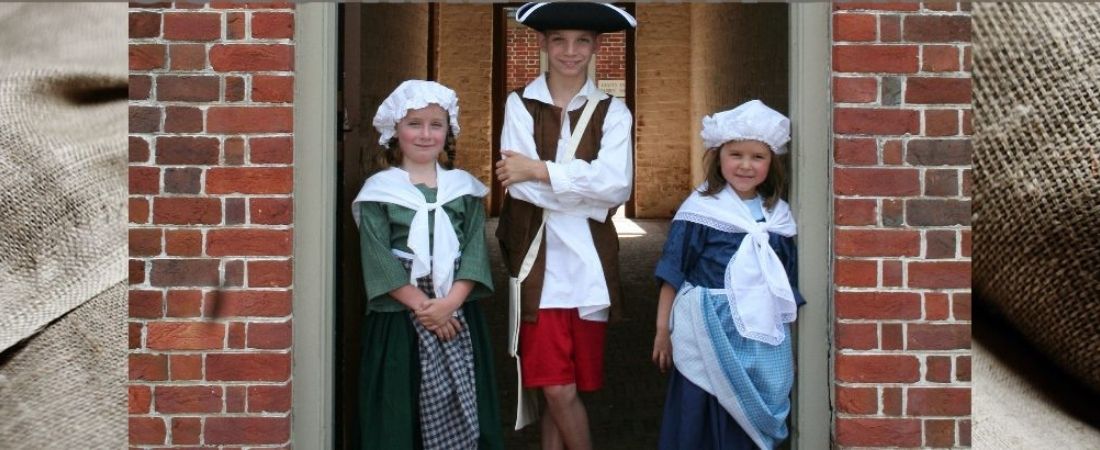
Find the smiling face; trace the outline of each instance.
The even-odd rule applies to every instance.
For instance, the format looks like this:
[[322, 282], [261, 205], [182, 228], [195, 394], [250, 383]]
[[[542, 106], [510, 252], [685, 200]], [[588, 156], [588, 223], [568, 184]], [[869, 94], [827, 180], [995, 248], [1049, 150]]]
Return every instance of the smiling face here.
[[569, 78], [586, 76], [589, 63], [593, 54], [599, 50], [599, 41], [598, 34], [592, 31], [578, 30], [550, 30], [538, 35], [539, 45], [546, 53], [551, 72]]
[[768, 146], [761, 142], [752, 140], [734, 141], [725, 143], [718, 151], [720, 160], [720, 170], [723, 177], [726, 181], [742, 199], [751, 199], [757, 195], [757, 189], [767, 178], [773, 154]]
[[448, 114], [443, 108], [435, 104], [431, 104], [423, 108], [407, 111], [405, 117], [401, 119], [397, 125], [397, 140], [403, 159], [403, 164], [414, 164], [421, 165], [433, 163], [438, 160], [439, 155], [443, 150], [449, 129]]

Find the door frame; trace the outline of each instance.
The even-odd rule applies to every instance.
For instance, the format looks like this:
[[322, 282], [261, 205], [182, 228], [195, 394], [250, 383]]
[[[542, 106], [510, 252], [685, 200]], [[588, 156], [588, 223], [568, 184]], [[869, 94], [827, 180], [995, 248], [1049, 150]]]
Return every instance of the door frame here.
[[335, 277], [339, 270], [335, 256], [337, 177], [337, 135], [340, 125], [337, 119], [338, 5], [334, 3], [302, 3], [295, 10], [294, 160], [293, 285], [292, 304], [293, 312], [291, 437], [293, 448], [326, 449], [334, 448], [335, 318]]
[[[792, 123], [792, 208], [796, 217], [801, 218], [798, 224], [797, 244], [799, 249], [798, 278], [799, 288], [809, 303], [800, 309], [795, 333], [796, 361], [796, 388], [794, 395], [792, 449], [816, 449], [831, 441], [834, 419], [831, 402], [833, 389], [832, 332], [833, 305], [832, 272], [833, 268], [832, 233], [834, 219], [832, 187], [833, 160], [831, 76], [831, 3], [791, 3], [789, 18], [790, 116]], [[809, 218], [825, 218], [821, 222]]]
[[[337, 4], [319, 2], [298, 4], [295, 15], [294, 182], [294, 258], [292, 406], [292, 444], [298, 448], [328, 449], [334, 447], [335, 277], [339, 270], [335, 259], [336, 209], [347, 205], [336, 205], [337, 64]], [[797, 387], [795, 394], [793, 449], [819, 448], [831, 438], [833, 416], [830, 402], [832, 389], [831, 335], [832, 301], [831, 289], [832, 159], [830, 77], [830, 5], [826, 3], [794, 3], [790, 5], [790, 50], [792, 142], [793, 208], [798, 218], [827, 218], [823, 221], [802, 220], [799, 224], [799, 285], [811, 304], [801, 309], [797, 329]]]

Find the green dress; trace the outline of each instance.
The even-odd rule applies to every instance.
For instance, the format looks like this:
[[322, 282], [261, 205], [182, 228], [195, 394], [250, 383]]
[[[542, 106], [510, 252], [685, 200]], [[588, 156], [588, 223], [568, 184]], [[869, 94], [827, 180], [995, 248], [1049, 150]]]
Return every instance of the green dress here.
[[[421, 449], [418, 406], [419, 374], [416, 334], [406, 308], [387, 293], [409, 283], [409, 273], [390, 250], [411, 251], [406, 245], [413, 210], [393, 204], [363, 201], [360, 205], [360, 240], [363, 274], [367, 295], [367, 314], [361, 331], [362, 349], [360, 369], [360, 440], [362, 449]], [[499, 405], [488, 329], [477, 300], [492, 296], [492, 283], [484, 232], [485, 213], [481, 198], [464, 196], [444, 204], [443, 209], [450, 218], [460, 244], [461, 260], [453, 280], [470, 280], [475, 284], [463, 307], [473, 346], [480, 434], [478, 449], [502, 449], [503, 443]], [[416, 185], [428, 202], [435, 202], [437, 189]], [[434, 217], [430, 216], [429, 230], [434, 230]]]

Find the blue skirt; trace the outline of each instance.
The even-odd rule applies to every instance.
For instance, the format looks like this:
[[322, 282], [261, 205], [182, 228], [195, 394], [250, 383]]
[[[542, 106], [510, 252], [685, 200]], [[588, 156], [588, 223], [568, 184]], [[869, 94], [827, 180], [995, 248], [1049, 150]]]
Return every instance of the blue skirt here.
[[681, 375], [674, 367], [670, 376], [661, 426], [658, 448], [662, 450], [752, 450], [757, 448], [749, 436], [723, 407], [716, 397], [703, 390]]
[[793, 371], [790, 339], [784, 339], [778, 346], [745, 338], [736, 329], [727, 294], [721, 290], [689, 286], [678, 293], [673, 305], [672, 322], [672, 342], [675, 369], [669, 383], [660, 442], [662, 449], [731, 449], [776, 448], [789, 437], [787, 421], [790, 408], [790, 393], [793, 382]]

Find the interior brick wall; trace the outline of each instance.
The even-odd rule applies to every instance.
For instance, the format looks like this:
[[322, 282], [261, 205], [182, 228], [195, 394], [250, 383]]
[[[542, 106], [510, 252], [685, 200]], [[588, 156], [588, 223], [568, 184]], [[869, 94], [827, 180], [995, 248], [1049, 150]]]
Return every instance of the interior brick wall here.
[[492, 145], [492, 84], [493, 6], [488, 4], [441, 4], [439, 12], [438, 68], [437, 73], [439, 81], [455, 90], [459, 98], [462, 129], [456, 144], [458, 150], [456, 166], [469, 172], [487, 185], [491, 183]]
[[533, 30], [516, 22], [513, 17], [508, 17], [507, 32], [505, 55], [507, 59], [506, 82], [506, 90], [510, 92], [515, 89], [523, 87], [530, 81], [540, 76], [540, 51], [537, 39], [537, 33]]
[[692, 123], [700, 119], [692, 117], [692, 53], [691, 4], [637, 4], [636, 15], [639, 25], [636, 35], [636, 107], [634, 112], [636, 140], [635, 155], [635, 211], [638, 218], [671, 218], [691, 188], [691, 147], [698, 134], [692, 134]]

